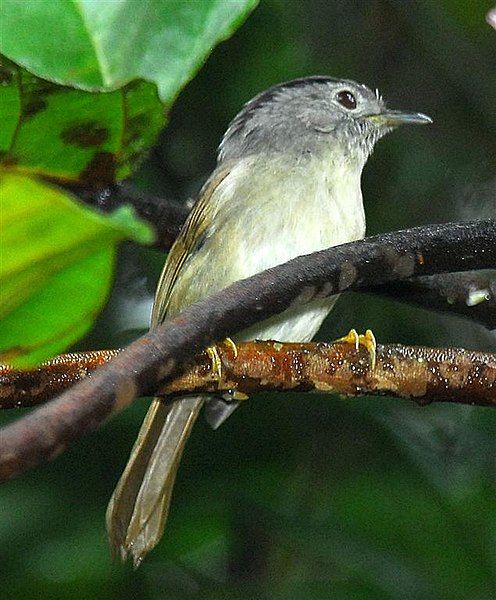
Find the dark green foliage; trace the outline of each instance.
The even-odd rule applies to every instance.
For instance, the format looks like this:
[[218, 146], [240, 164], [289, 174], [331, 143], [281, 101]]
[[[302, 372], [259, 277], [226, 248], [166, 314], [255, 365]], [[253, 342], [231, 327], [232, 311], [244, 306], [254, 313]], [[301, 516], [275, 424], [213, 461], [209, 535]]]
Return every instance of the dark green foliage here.
[[[171, 598], [438, 599], [493, 598], [496, 587], [496, 415], [492, 410], [458, 406], [418, 407], [384, 398], [344, 401], [326, 396], [288, 396], [254, 397], [215, 433], [200, 421], [192, 436], [179, 474], [168, 529], [162, 542], [137, 571], [110, 560], [104, 533], [104, 509], [132, 445], [145, 408], [141, 402], [46, 467], [34, 471], [0, 489], [2, 593], [6, 598]], [[264, 1], [232, 39], [215, 50], [205, 67], [179, 97], [170, 116], [170, 125], [134, 180], [145, 189], [182, 198], [192, 195], [212, 168], [216, 146], [229, 120], [246, 100], [269, 85], [293, 77], [319, 73], [353, 78], [380, 89], [392, 107], [420, 110], [435, 118], [433, 127], [402, 130], [380, 143], [364, 174], [363, 185], [370, 233], [430, 222], [495, 215], [496, 139], [494, 135], [496, 96], [495, 32], [483, 20], [492, 2], [390, 2]], [[442, 317], [377, 298], [349, 295], [338, 303], [320, 337], [332, 340], [355, 326], [360, 332], [371, 326], [379, 340], [496, 350], [494, 336], [459, 319]], [[119, 255], [117, 284], [109, 303], [84, 348], [117, 346], [136, 335], [117, 328], [146, 326], [146, 318], [133, 311], [128, 326], [117, 320], [118, 310], [152, 292], [164, 259], [161, 255], [136, 246], [123, 248]], [[99, 125], [90, 129], [89, 137], [101, 135]], [[0, 146], [10, 134], [0, 127]], [[17, 415], [0, 415], [5, 423]]]

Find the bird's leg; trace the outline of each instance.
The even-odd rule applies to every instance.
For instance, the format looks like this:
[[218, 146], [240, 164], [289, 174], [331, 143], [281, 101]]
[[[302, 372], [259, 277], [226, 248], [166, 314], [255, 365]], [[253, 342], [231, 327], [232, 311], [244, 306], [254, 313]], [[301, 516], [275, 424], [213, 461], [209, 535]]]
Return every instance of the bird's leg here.
[[368, 351], [370, 358], [372, 371], [375, 367], [376, 363], [376, 346], [377, 346], [374, 334], [370, 329], [366, 330], [365, 334], [361, 334], [359, 335], [355, 329], [351, 329], [347, 335], [337, 340], [338, 341], [345, 342], [354, 345], [356, 351], [358, 351], [360, 346], [362, 346]]
[[229, 337], [225, 338], [224, 342], [232, 348], [233, 354], [234, 359], [236, 359], [238, 355], [238, 350], [236, 345], [234, 341]]
[[214, 378], [216, 377], [220, 387], [222, 380], [222, 362], [219, 355], [217, 348], [214, 344], [213, 346], [209, 346], [206, 350], [206, 352], [209, 357], [211, 361], [212, 377]]
[[355, 329], [351, 329], [346, 336], [337, 339], [336, 342], [344, 342], [349, 344], [354, 345], [356, 351], [358, 351], [359, 347], [359, 336], [356, 330]]
[[[212, 363], [212, 376], [217, 378], [219, 388], [222, 388], [224, 383], [223, 379], [222, 362], [216, 345], [207, 347], [206, 351]], [[223, 394], [223, 400], [227, 402], [246, 400], [248, 396], [236, 390], [229, 390]], [[234, 359], [236, 359], [238, 355], [237, 347], [234, 341], [229, 337], [224, 340], [224, 343], [232, 349]]]
[[[242, 400], [246, 400], [248, 396], [236, 390], [230, 389], [223, 392], [221, 398], [216, 397], [212, 397], [207, 400], [205, 408], [205, 416], [208, 423], [213, 429], [217, 429], [234, 411]], [[222, 368], [222, 363], [216, 346], [209, 346], [206, 351], [212, 362], [212, 376], [217, 378], [219, 388], [224, 387]], [[238, 351], [236, 345], [231, 338], [226, 338], [223, 342], [232, 349], [234, 359], [237, 359]]]
[[371, 363], [371, 370], [374, 370], [376, 365], [376, 353], [377, 345], [375, 337], [371, 329], [367, 329], [364, 335], [359, 335], [359, 344], [365, 347], [369, 354]]

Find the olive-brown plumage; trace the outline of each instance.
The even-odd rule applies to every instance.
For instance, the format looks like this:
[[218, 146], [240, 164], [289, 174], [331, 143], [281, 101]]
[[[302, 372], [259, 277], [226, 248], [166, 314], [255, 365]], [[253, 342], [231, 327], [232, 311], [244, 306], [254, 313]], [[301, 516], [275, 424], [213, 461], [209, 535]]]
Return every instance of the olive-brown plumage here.
[[[300, 255], [361, 238], [365, 235], [365, 221], [360, 184], [361, 172], [377, 140], [400, 123], [430, 123], [425, 115], [387, 110], [381, 97], [366, 87], [351, 81], [322, 77], [310, 77], [280, 84], [260, 94], [246, 104], [230, 125], [220, 145], [217, 166], [203, 188], [167, 259], [157, 290], [152, 315], [152, 327], [190, 304], [239, 280]], [[184, 446], [204, 400], [200, 397], [187, 397], [169, 404], [155, 398], [144, 421], [125, 470], [114, 492], [107, 511], [107, 527], [112, 548], [124, 558], [131, 555], [136, 566], [157, 543], [163, 532], [177, 470]], [[335, 298], [326, 298], [288, 310], [243, 332], [237, 339], [269, 339], [298, 342], [310, 341], [335, 303]]]

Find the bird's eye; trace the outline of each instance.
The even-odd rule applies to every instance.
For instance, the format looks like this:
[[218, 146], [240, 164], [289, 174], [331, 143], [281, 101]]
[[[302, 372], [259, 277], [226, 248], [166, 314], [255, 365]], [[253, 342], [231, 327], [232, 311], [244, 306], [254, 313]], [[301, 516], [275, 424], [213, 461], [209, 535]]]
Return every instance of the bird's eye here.
[[344, 107], [351, 110], [357, 108], [357, 102], [355, 97], [349, 90], [344, 90], [337, 93], [336, 98], [339, 103]]

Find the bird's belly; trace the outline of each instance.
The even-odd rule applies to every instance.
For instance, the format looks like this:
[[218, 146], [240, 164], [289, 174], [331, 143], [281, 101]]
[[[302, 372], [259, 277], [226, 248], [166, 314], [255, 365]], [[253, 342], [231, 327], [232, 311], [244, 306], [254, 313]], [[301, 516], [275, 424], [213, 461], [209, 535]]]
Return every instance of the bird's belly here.
[[[274, 218], [260, 218], [261, 225], [251, 232], [246, 232], [240, 246], [244, 246], [243, 278], [299, 256], [362, 238], [365, 232], [365, 222], [360, 190], [353, 199], [353, 194], [343, 195], [347, 202], [343, 207], [336, 201], [328, 209], [325, 202], [318, 198], [305, 212], [292, 219], [283, 214], [281, 220], [274, 224]], [[280, 341], [308, 342], [314, 337], [326, 317], [332, 309], [338, 297], [334, 296], [316, 300], [307, 304], [293, 307], [242, 332], [237, 339], [241, 340], [258, 339], [272, 339]], [[277, 230], [277, 235], [272, 234]]]
[[331, 310], [338, 297], [339, 296], [333, 296], [328, 298], [313, 301], [305, 305], [289, 309], [280, 314], [274, 316], [243, 331], [234, 338], [239, 341], [246, 341], [255, 339], [297, 342], [309, 342], [315, 335], [319, 329], [323, 321]]

